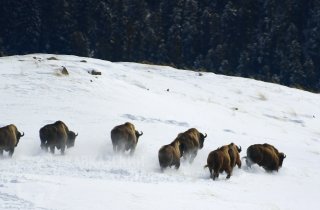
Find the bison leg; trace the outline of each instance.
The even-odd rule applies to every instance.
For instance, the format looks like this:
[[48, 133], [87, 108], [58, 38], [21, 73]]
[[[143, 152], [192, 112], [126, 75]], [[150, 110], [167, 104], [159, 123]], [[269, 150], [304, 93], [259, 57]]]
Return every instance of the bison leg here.
[[130, 151], [130, 155], [133, 155], [135, 151], [135, 146], [133, 146]]
[[3, 149], [0, 149], [0, 157], [4, 156], [3, 155]]
[[61, 150], [61, 155], [64, 155], [65, 153], [65, 145], [62, 145], [60, 146]]
[[116, 154], [117, 153], [121, 152], [121, 147], [118, 145], [113, 145], [113, 150]]
[[236, 163], [239, 169], [240, 168], [241, 168], [242, 163], [241, 162], [240, 158], [238, 156]]
[[45, 143], [41, 142], [41, 146], [40, 144], [41, 149], [47, 152], [48, 150], [48, 145]]
[[180, 166], [180, 161], [177, 161], [175, 164], [175, 169], [177, 169], [178, 170]]
[[9, 155], [11, 158], [14, 152], [14, 148], [13, 148], [9, 150]]
[[50, 146], [50, 151], [53, 155], [55, 152], [55, 146]]
[[211, 178], [213, 179], [213, 169], [209, 167], [210, 177]]
[[118, 144], [117, 147], [117, 152], [120, 153], [124, 153], [126, 150], [125, 146], [122, 142], [121, 144]]
[[[214, 173], [213, 174], [212, 179], [214, 180], [216, 180], [214, 179], [219, 177], [219, 167], [215, 166], [217, 167], [215, 167], [212, 169]], [[212, 173], [212, 172], [211, 171], [211, 173]]]
[[212, 179], [214, 180], [216, 180], [214, 179], [219, 177], [219, 172], [214, 172]]
[[232, 168], [230, 167], [229, 169], [229, 167], [225, 170], [227, 174], [227, 177], [225, 178], [229, 179], [231, 176], [232, 172]]
[[196, 150], [190, 154], [189, 164], [190, 163], [191, 164], [194, 160], [197, 155], [197, 150]]
[[116, 152], [117, 152], [117, 149], [116, 145], [113, 145], [113, 151]]
[[47, 146], [46, 141], [41, 140], [41, 145], [40, 146], [42, 150], [48, 149], [47, 148]]

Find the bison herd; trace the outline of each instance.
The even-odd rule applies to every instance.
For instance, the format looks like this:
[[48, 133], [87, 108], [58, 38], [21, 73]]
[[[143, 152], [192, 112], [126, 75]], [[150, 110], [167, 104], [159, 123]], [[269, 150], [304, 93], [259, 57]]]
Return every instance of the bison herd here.
[[[207, 135], [200, 132], [195, 128], [191, 128], [184, 132], [178, 134], [176, 138], [169, 144], [163, 146], [159, 149], [158, 154], [159, 164], [162, 171], [166, 168], [174, 166], [178, 170], [180, 166], [180, 159], [182, 158], [192, 163], [199, 150], [203, 148], [205, 139]], [[222, 146], [209, 153], [205, 167], [209, 169], [210, 177], [214, 180], [219, 177], [219, 173], [225, 172], [227, 175], [226, 179], [231, 177], [233, 169], [236, 165], [241, 169], [241, 161], [240, 157], [241, 147], [231, 142], [230, 144]], [[63, 121], [56, 121], [55, 123], [46, 125], [39, 130], [40, 142], [40, 148], [47, 152], [49, 148], [51, 153], [55, 153], [55, 148], [59, 150], [63, 156], [66, 148], [74, 147], [76, 137], [79, 135], [69, 129]], [[256, 144], [252, 145], [247, 148], [247, 156], [243, 157], [248, 167], [254, 164], [261, 166], [267, 171], [278, 171], [281, 166], [286, 155], [278, 150], [272, 145], [266, 143], [264, 144]], [[130, 155], [133, 155], [138, 142], [139, 137], [144, 133], [137, 131], [132, 123], [127, 122], [114, 127], [111, 131], [111, 139], [113, 147], [113, 152], [122, 153], [129, 151]], [[20, 138], [24, 136], [24, 133], [19, 132], [16, 126], [12, 124], [0, 128], [0, 156], [2, 156], [4, 151], [9, 152], [9, 156], [13, 155], [15, 147], [18, 145]]]

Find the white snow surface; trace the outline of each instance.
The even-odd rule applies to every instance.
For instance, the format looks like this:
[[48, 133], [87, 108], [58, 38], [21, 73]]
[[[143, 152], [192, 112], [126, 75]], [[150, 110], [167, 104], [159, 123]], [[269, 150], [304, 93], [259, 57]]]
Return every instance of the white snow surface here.
[[[21, 139], [11, 159], [6, 152], [0, 162], [0, 209], [155, 209], [319, 209], [320, 169], [320, 95], [269, 83], [248, 79], [205, 73], [201, 75], [197, 72], [175, 69], [170, 67], [131, 63], [116, 63], [95, 59], [64, 55], [30, 54], [32, 55], [0, 57], [0, 126], [14, 124], [26, 134]], [[246, 167], [244, 159], [242, 169], [235, 168], [230, 179], [226, 180], [226, 174], [221, 174], [216, 181], [210, 180], [208, 169], [204, 169], [209, 152], [232, 141], [242, 147], [241, 157], [245, 156], [247, 147], [252, 144], [261, 143], [271, 143], [287, 155], [279, 172], [268, 173], [256, 165], [250, 169]], [[208, 135], [203, 146], [192, 165], [183, 160], [179, 170], [171, 169], [160, 172], [157, 154], [160, 147], [171, 142], [179, 133], [192, 127]], [[54, 122], [61, 119], [68, 125], [69, 129], [79, 133], [74, 147], [66, 151], [63, 157], [58, 150], [53, 156], [40, 150], [39, 129], [46, 124]], [[134, 156], [113, 154], [110, 136], [111, 128], [128, 121], [132, 122], [138, 130], [145, 133], [140, 138]], [[68, 77], [60, 73], [61, 66], [65, 66], [69, 73]], [[93, 70], [102, 72], [102, 76], [93, 76], [87, 72]], [[47, 60], [53, 56], [58, 60]]]

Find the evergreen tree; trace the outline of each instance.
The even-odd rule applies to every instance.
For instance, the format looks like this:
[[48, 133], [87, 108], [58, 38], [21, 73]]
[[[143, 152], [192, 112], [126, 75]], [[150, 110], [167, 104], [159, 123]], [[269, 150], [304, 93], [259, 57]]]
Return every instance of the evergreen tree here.
[[75, 30], [75, 19], [72, 18], [71, 13], [71, 6], [67, 0], [47, 0], [45, 1], [40, 1], [40, 5], [42, 13], [41, 14], [41, 18], [43, 21], [41, 32], [41, 45], [45, 52], [65, 54], [68, 54], [72, 52], [70, 39], [72, 34]]
[[112, 32], [112, 22], [113, 15], [111, 5], [112, 7], [111, 2], [107, 1], [99, 1], [95, 6], [93, 9], [93, 17], [95, 21], [92, 28], [93, 32], [89, 34], [91, 34], [92, 40], [94, 40], [95, 45], [93, 45], [94, 56], [102, 59], [111, 60], [115, 59], [115, 57], [113, 56], [117, 56], [119, 55], [115, 55], [109, 52], [112, 52], [112, 45], [114, 44], [114, 40], [111, 38]]
[[3, 47], [8, 54], [16, 53], [19, 54], [35, 52], [39, 50], [39, 46], [40, 30], [41, 22], [39, 13], [40, 13], [37, 0], [20, 0], [16, 1], [4, 0], [0, 4], [1, 12], [0, 10], [1, 18], [1, 32], [0, 36], [4, 45]]

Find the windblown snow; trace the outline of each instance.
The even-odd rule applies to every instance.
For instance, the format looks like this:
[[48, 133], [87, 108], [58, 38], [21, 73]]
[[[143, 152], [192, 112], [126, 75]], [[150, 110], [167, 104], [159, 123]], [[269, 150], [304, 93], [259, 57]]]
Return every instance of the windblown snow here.
[[[5, 57], [0, 58], [0, 127], [14, 123], [19, 130], [24, 132], [25, 136], [21, 138], [12, 159], [5, 153], [0, 162], [0, 209], [182, 209], [319, 209], [320, 169], [320, 95], [255, 80], [205, 73], [174, 69], [170, 67], [130, 63], [115, 63], [94, 59], [70, 56], [39, 54]], [[245, 156], [247, 147], [257, 143], [271, 143], [287, 155], [279, 172], [268, 173], [256, 165], [247, 169], [244, 159], [242, 169], [235, 168], [230, 179], [226, 180], [226, 174], [221, 174], [216, 181], [210, 180], [208, 169], [204, 169], [209, 152], [232, 141], [242, 147], [241, 157]], [[171, 142], [180, 133], [192, 127], [208, 135], [203, 146], [192, 164], [183, 160], [179, 170], [171, 169], [160, 172], [157, 154], [160, 147]], [[52, 123], [58, 120], [64, 121], [71, 130], [79, 133], [74, 147], [66, 151], [63, 157], [58, 150], [53, 156], [40, 150], [39, 129], [46, 124]], [[144, 133], [140, 138], [134, 155], [115, 155], [112, 150], [110, 132], [113, 127], [128, 121], [132, 122], [138, 130]], [[61, 70], [62, 66], [66, 67], [70, 75], [62, 75]], [[103, 75], [92, 75], [88, 73], [93, 70], [98, 71]]]

